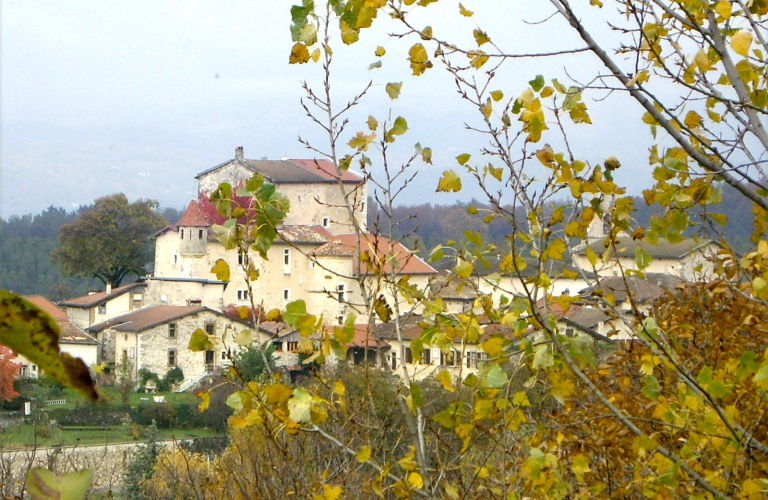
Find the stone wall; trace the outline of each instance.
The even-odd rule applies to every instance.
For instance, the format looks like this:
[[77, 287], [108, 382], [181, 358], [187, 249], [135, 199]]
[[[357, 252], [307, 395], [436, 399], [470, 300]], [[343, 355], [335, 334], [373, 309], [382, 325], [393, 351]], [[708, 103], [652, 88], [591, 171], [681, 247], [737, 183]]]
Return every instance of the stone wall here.
[[[43, 467], [53, 471], [58, 475], [85, 469], [94, 469], [92, 491], [118, 491], [122, 484], [122, 475], [132, 459], [134, 451], [144, 443], [123, 443], [115, 444], [11, 450], [0, 450], [0, 494], [3, 498], [22, 497], [26, 472], [33, 467]], [[187, 445], [201, 440], [186, 440], [182, 441], [163, 441], [158, 444], [170, 447]]]

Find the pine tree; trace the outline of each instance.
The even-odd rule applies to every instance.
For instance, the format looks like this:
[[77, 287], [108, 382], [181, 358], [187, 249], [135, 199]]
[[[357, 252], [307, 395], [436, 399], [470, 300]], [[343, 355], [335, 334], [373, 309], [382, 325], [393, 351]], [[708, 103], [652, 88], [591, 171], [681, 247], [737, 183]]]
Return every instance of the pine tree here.
[[162, 446], [157, 443], [158, 429], [154, 419], [148, 429], [148, 433], [146, 441], [134, 453], [133, 458], [123, 475], [123, 487], [119, 498], [125, 500], [139, 500], [145, 497], [142, 495], [144, 482], [151, 478], [154, 464], [161, 451]]

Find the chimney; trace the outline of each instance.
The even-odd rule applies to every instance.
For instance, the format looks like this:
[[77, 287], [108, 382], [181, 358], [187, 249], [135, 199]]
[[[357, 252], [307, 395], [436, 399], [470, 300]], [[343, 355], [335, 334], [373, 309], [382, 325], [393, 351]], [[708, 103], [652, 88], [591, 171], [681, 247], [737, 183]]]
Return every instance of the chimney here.
[[111, 283], [107, 283], [106, 286], [106, 295], [110, 295], [112, 291], [112, 287]]
[[244, 159], [243, 150], [243, 146], [239, 146], [235, 148], [235, 160], [241, 161]]

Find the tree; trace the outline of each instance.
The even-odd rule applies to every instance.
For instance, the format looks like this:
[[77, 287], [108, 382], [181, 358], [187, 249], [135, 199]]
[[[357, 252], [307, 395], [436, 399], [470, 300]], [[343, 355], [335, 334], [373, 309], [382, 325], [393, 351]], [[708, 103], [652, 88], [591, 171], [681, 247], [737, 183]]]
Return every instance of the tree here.
[[127, 500], [138, 500], [146, 497], [146, 483], [152, 476], [152, 469], [163, 449], [162, 445], [157, 443], [158, 433], [157, 426], [154, 421], [149, 427], [146, 441], [134, 452], [132, 460], [128, 465], [123, 475], [123, 487], [120, 493], [119, 498]]
[[97, 278], [103, 283], [117, 287], [127, 275], [142, 276], [146, 271], [146, 265], [151, 262], [153, 253], [148, 238], [166, 224], [163, 218], [155, 212], [158, 206], [157, 202], [150, 200], [139, 200], [130, 204], [124, 194], [117, 194], [96, 200], [92, 209], [85, 211], [75, 222], [62, 226], [59, 233], [59, 247], [52, 253], [52, 259], [60, 265], [63, 273], [72, 276]]
[[0, 398], [4, 401], [10, 401], [20, 395], [14, 388], [14, 381], [18, 376], [22, 365], [14, 361], [16, 355], [7, 347], [0, 345]]
[[[507, 245], [491, 245], [472, 233], [459, 248], [452, 279], [465, 279], [491, 255], [505, 263], [501, 272], [520, 275], [525, 289], [499, 302], [480, 292], [473, 311], [452, 314], [437, 300], [380, 271], [376, 283], [366, 282], [361, 313], [394, 323], [399, 336], [398, 296], [425, 305], [419, 344], [444, 348], [454, 342], [479, 343], [482, 319], [509, 329], [507, 334], [491, 334], [480, 345], [490, 359], [478, 372], [457, 380], [437, 376], [451, 401], [431, 407], [421, 391], [424, 384], [401, 371], [401, 437], [409, 449], [377, 450], [335, 427], [338, 422], [363, 426], [348, 409], [345, 384], [336, 378], [333, 394], [269, 383], [241, 391], [233, 426], [284, 426], [291, 433], [314, 435], [369, 467], [372, 493], [407, 498], [640, 497], [760, 498], [768, 486], [764, 390], [768, 372], [763, 332], [768, 295], [764, 262], [768, 249], [764, 240], [743, 255], [735, 255], [725, 243], [706, 282], [689, 284], [648, 308], [629, 294], [629, 311], [621, 310], [612, 294], [600, 293], [595, 304], [634, 333], [630, 341], [595, 347], [589, 337], [570, 337], [558, 328], [555, 307], [564, 311], [587, 297], [547, 295], [553, 281], [564, 274], [544, 273], [546, 263], [564, 260], [591, 239], [586, 229], [596, 217], [609, 221], [604, 254], [587, 253], [594, 274], [607, 262], [618, 263], [616, 247], [625, 233], [648, 244], [680, 241], [700, 208], [703, 224], [724, 225], [725, 218], [709, 209], [720, 200], [723, 182], [754, 203], [756, 245], [765, 232], [768, 189], [762, 168], [768, 143], [763, 124], [766, 106], [764, 2], [622, 1], [610, 3], [621, 15], [605, 14], [606, 25], [615, 32], [599, 41], [601, 29], [582, 22], [604, 4], [597, 0], [574, 7], [568, 0], [552, 0], [550, 22], [536, 23], [550, 38], [554, 29], [570, 28], [583, 43], [536, 54], [516, 53], [499, 45], [504, 38], [474, 25], [467, 30], [471, 46], [461, 46], [459, 33], [438, 29], [442, 14], [429, 16], [433, 1], [374, 2], [337, 0], [326, 3], [305, 2], [292, 8], [292, 63], [322, 62], [324, 78], [317, 90], [307, 83], [304, 110], [327, 133], [328, 144], [303, 143], [346, 169], [352, 165], [369, 174], [375, 161], [385, 175], [372, 177], [381, 211], [390, 216], [395, 198], [414, 178], [409, 169], [417, 159], [431, 161], [432, 151], [421, 146], [397, 168], [390, 149], [408, 130], [408, 121], [391, 110], [382, 117], [371, 116], [349, 135], [344, 132], [354, 122], [347, 111], [362, 104], [370, 85], [337, 107], [332, 94], [331, 64], [341, 55], [339, 41], [352, 45], [371, 24], [393, 21], [398, 39], [412, 39], [406, 58], [415, 77], [442, 64], [465, 103], [479, 112], [475, 123], [467, 125], [488, 140], [478, 161], [473, 151], [456, 156], [460, 172], [446, 169], [436, 189], [456, 193], [466, 181], [475, 181], [487, 196], [490, 208], [468, 210], [508, 224]], [[600, 99], [623, 93], [640, 105], [636, 117], [649, 125], [655, 141], [649, 146], [654, 185], [643, 193], [645, 202], [660, 206], [646, 228], [633, 220], [634, 202], [618, 182], [622, 162], [612, 156], [597, 164], [577, 157], [570, 145], [575, 129], [592, 124], [587, 98], [599, 92]], [[602, 71], [568, 85], [534, 73], [524, 91], [507, 89], [500, 75], [519, 58], [573, 56], [583, 52], [595, 55]], [[345, 328], [324, 329], [316, 318], [290, 303], [285, 313], [302, 333], [323, 338], [314, 355], [319, 360], [344, 347]], [[623, 279], [645, 276], [650, 255], [638, 250], [633, 268], [622, 270]], [[316, 488], [317, 496], [339, 497], [341, 477]], [[401, 82], [384, 86], [392, 100], [403, 90]], [[378, 229], [388, 236], [399, 221], [388, 218]], [[378, 290], [393, 290], [394, 303], [382, 303]], [[474, 13], [460, 4], [455, 17], [472, 17]], [[552, 202], [567, 195], [570, 203], [557, 209]], [[516, 374], [529, 375], [526, 384], [514, 385]], [[321, 378], [327, 386], [335, 375], [329, 370]], [[471, 392], [468, 400], [460, 396], [462, 386]], [[528, 265], [538, 272], [521, 276]], [[380, 44], [375, 55], [388, 53]]]

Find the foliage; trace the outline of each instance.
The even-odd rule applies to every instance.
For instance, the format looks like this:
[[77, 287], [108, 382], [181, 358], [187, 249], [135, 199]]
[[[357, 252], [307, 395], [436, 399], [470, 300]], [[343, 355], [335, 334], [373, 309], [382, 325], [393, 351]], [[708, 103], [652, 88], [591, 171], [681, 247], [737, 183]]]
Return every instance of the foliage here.
[[145, 443], [135, 450], [131, 461], [128, 465], [123, 476], [123, 487], [120, 493], [120, 498], [126, 500], [138, 500], [146, 498], [145, 483], [152, 475], [152, 468], [156, 461], [162, 450], [162, 446], [157, 443], [157, 427], [154, 423], [149, 427], [147, 438]]
[[72, 276], [97, 278], [103, 283], [118, 287], [124, 278], [131, 274], [138, 276], [145, 274], [145, 268], [152, 260], [152, 247], [147, 238], [165, 225], [164, 219], [156, 213], [157, 202], [150, 200], [138, 200], [130, 204], [124, 194], [116, 194], [97, 199], [92, 209], [87, 210], [74, 222], [62, 226], [59, 233], [59, 248], [53, 252], [52, 259], [60, 265], [63, 273]]
[[181, 368], [177, 366], [171, 368], [159, 382], [158, 385], [158, 390], [161, 392], [167, 392], [171, 390], [177, 384], [184, 380], [184, 376], [183, 372]]
[[143, 485], [147, 497], [159, 500], [170, 500], [176, 498], [209, 498], [206, 491], [213, 482], [215, 474], [213, 465], [204, 454], [196, 453], [190, 453], [181, 448], [164, 449], [159, 455], [154, 466], [151, 477], [146, 479]]
[[116, 375], [115, 388], [117, 389], [120, 396], [122, 405], [127, 405], [131, 394], [135, 391], [136, 385], [133, 374], [134, 368], [133, 364], [127, 356], [124, 356], [121, 360], [120, 364], [116, 366]]
[[[275, 350], [274, 344], [265, 349], [264, 355], [256, 349], [244, 349], [236, 352], [232, 357], [233, 363], [237, 370], [240, 377], [245, 382], [258, 380], [270, 372], [270, 367], [274, 368], [274, 359], [273, 354]], [[264, 360], [265, 356], [270, 361], [270, 365], [265, 365]]]
[[21, 363], [13, 362], [16, 356], [11, 350], [0, 344], [0, 399], [7, 402], [16, 398], [19, 394], [14, 387], [14, 382], [19, 373], [21, 367]]
[[153, 381], [156, 388], [159, 387], [160, 379], [158, 375], [145, 367], [142, 367], [138, 372], [138, 384], [140, 389], [145, 389], [149, 381]]
[[59, 329], [55, 321], [47, 314], [29, 302], [11, 293], [0, 290], [0, 342], [38, 366], [49, 377], [57, 382], [81, 392], [93, 401], [97, 400], [98, 396], [88, 368], [82, 360], [60, 352], [58, 347]]

